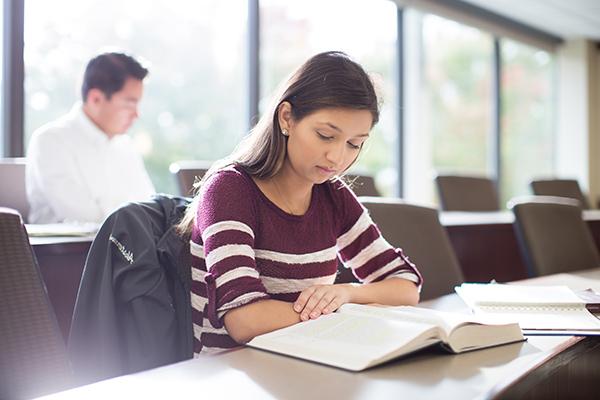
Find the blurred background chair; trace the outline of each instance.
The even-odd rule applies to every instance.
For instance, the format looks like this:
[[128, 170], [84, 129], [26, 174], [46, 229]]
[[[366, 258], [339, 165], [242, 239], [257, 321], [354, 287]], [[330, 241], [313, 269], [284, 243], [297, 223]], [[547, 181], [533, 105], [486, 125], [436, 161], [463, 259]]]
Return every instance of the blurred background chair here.
[[193, 196], [193, 186], [196, 181], [201, 179], [208, 170], [212, 164], [212, 161], [198, 160], [187, 160], [185, 161], [181, 161], [173, 162], [169, 167], [169, 171], [176, 179], [179, 191], [179, 195], [184, 196]]
[[72, 376], [64, 342], [47, 295], [45, 287], [20, 216], [16, 211], [0, 207], [0, 399], [29, 398], [65, 389], [72, 384]]
[[6, 207], [17, 210], [21, 215], [24, 221], [27, 221], [29, 210], [29, 206], [26, 193], [25, 178], [25, 174], [26, 158], [0, 158], [0, 186], [3, 190], [0, 190], [0, 207]]
[[435, 179], [440, 200], [441, 209], [447, 211], [477, 211], [481, 212], [488, 211], [497, 211], [500, 209], [499, 204], [499, 198], [495, 182], [491, 179], [483, 177], [447, 175], [439, 175]]
[[543, 180], [533, 180], [530, 184], [532, 190], [535, 195], [564, 197], [576, 199], [580, 202], [583, 209], [590, 209], [590, 204], [587, 198], [583, 193], [577, 180], [571, 179], [545, 179]]
[[426, 300], [454, 292], [454, 287], [463, 283], [463, 274], [445, 229], [440, 223], [436, 209], [407, 204], [399, 199], [368, 197], [361, 197], [360, 201], [368, 210], [372, 218], [381, 231], [384, 238], [391, 244], [396, 247], [402, 248], [404, 252], [417, 267], [423, 276], [424, 284], [421, 295], [421, 300]]
[[515, 228], [520, 247], [531, 276], [538, 276], [600, 267], [600, 256], [590, 231], [582, 216], [582, 210], [578, 201], [574, 199], [560, 197], [542, 196], [530, 196], [510, 200], [509, 205], [515, 216]]
[[345, 175], [345, 179], [350, 185], [354, 193], [358, 196], [381, 196], [375, 185], [375, 181], [373, 176], [365, 175], [347, 174], [349, 175]]

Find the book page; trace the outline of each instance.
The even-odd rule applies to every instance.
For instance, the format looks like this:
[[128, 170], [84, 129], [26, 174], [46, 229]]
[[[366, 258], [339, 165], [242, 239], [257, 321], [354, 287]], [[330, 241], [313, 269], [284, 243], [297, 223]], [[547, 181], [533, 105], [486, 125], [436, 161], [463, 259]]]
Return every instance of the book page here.
[[433, 326], [439, 326], [443, 331], [444, 335], [441, 339], [445, 340], [451, 332], [460, 326], [468, 324], [483, 324], [488, 325], [503, 324], [503, 321], [499, 322], [484, 316], [479, 316], [448, 312], [439, 311], [420, 307], [404, 306], [389, 307], [352, 304], [344, 304], [338, 312], [345, 313], [361, 314], [402, 321], [408, 321]]
[[352, 370], [360, 370], [393, 357], [413, 351], [439, 341], [439, 330], [434, 326], [427, 324], [389, 320], [377, 317], [347, 313], [333, 313], [310, 321], [302, 322], [292, 326], [259, 336], [248, 343], [250, 347], [255, 347]]

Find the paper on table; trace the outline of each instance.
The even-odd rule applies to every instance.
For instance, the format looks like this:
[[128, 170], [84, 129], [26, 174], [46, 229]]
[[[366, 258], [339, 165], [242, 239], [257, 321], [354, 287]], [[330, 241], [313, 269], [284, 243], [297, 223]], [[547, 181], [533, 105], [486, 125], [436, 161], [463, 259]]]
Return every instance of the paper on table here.
[[483, 306], [484, 305], [562, 305], [581, 304], [585, 302], [566, 286], [522, 286], [502, 284], [473, 284], [465, 283], [456, 289], [460, 296], [471, 305]]
[[600, 292], [600, 280], [578, 275], [563, 273], [553, 275], [545, 276], [535, 278], [531, 278], [524, 281], [520, 281], [512, 282], [511, 285], [524, 286], [554, 286], [559, 285], [568, 287], [575, 292], [592, 288], [595, 292]]
[[585, 302], [566, 286], [523, 286], [500, 284], [463, 284], [455, 289], [460, 297], [477, 313], [481, 313], [505, 321], [517, 321], [523, 330], [578, 331], [587, 332], [600, 332], [600, 321], [585, 309]]
[[99, 228], [99, 224], [91, 223], [76, 224], [68, 223], [55, 223], [51, 224], [25, 224], [27, 232], [30, 237], [42, 237], [65, 236], [91, 236], [95, 235]]

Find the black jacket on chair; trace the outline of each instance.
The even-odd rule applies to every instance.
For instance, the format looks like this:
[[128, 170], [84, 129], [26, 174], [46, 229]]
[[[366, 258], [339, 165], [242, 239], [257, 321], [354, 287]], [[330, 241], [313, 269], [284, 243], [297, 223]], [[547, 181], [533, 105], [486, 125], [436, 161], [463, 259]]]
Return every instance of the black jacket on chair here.
[[188, 241], [178, 235], [173, 226], [181, 219], [190, 199], [156, 194], [151, 201], [126, 204], [111, 214], [103, 223], [93, 243], [87, 258], [77, 297], [68, 344], [69, 352], [78, 383], [83, 384], [176, 362], [193, 356], [192, 343], [193, 338], [190, 297], [191, 273]]

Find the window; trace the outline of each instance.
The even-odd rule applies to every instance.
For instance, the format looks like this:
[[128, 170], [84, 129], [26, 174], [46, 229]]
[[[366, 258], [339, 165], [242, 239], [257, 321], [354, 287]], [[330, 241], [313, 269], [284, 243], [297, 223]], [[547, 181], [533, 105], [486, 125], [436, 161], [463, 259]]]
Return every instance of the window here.
[[[408, 30], [406, 40], [414, 43], [407, 43], [407, 63], [412, 64], [407, 67], [407, 110], [411, 110], [411, 115], [407, 116], [405, 186], [406, 197], [414, 201], [425, 203], [437, 203], [434, 187], [434, 177], [438, 174], [460, 174], [489, 175], [494, 172], [490, 164], [492, 99], [491, 100], [493, 43], [491, 36], [476, 29], [437, 16], [416, 14], [407, 16]], [[415, 46], [414, 41], [422, 41], [422, 48]]]
[[36, 128], [65, 114], [80, 97], [79, 91], [83, 70], [88, 60], [101, 51], [116, 49], [123, 50], [147, 61], [150, 70], [141, 107], [141, 116], [130, 132], [145, 158], [146, 166], [158, 191], [176, 193], [175, 182], [167, 168], [171, 162], [183, 159], [216, 159], [228, 154], [243, 135], [247, 125], [245, 116], [247, 93], [245, 80], [246, 4], [244, 0], [208, 0], [200, 2], [189, 0], [161, 0], [150, 3], [140, 0], [83, 0], [74, 2], [67, 0], [27, 0], [25, 11], [25, 143]]
[[554, 92], [553, 88], [554, 60], [550, 53], [509, 40], [503, 39], [501, 43], [502, 75], [501, 89], [502, 97], [501, 134], [501, 164], [502, 168], [500, 193], [503, 203], [514, 196], [530, 193], [529, 182], [535, 178], [548, 177], [553, 174], [554, 156]]
[[260, 111], [264, 110], [278, 84], [309, 57], [322, 51], [339, 50], [346, 52], [377, 78], [381, 85], [384, 101], [379, 123], [374, 129], [368, 142], [352, 172], [370, 174], [376, 177], [379, 190], [389, 195], [393, 195], [397, 175], [395, 162], [398, 132], [395, 111], [397, 84], [395, 78], [397, 26], [396, 21], [396, 4], [387, 0], [330, 0], [325, 2], [317, 0], [296, 0], [283, 2], [276, 0], [260, 0], [261, 40], [260, 58], [261, 74], [261, 92]]
[[[56, 1], [28, 0], [25, 5], [25, 143], [36, 128], [65, 114], [79, 98], [80, 79], [87, 60], [98, 52], [117, 47], [147, 61], [150, 70], [141, 107], [141, 116], [130, 132], [145, 158], [146, 164], [158, 191], [176, 192], [174, 179], [169, 175], [168, 164], [179, 159], [217, 159], [229, 154], [247, 130], [247, 0], [172, 0], [157, 0], [150, 5], [142, 0], [106, 0]], [[380, 121], [351, 173], [374, 175], [380, 191], [387, 196], [396, 194], [399, 140], [397, 114], [401, 111], [404, 119], [403, 156], [404, 197], [411, 201], [437, 204], [433, 180], [436, 174], [456, 173], [494, 176], [496, 158], [493, 133], [493, 38], [489, 33], [440, 17], [405, 8], [404, 100], [402, 110], [398, 110], [397, 53], [397, 4], [389, 0], [260, 0], [260, 111], [264, 110], [277, 85], [308, 57], [325, 50], [340, 50], [349, 54], [375, 76], [384, 99]], [[502, 38], [502, 94], [500, 194], [503, 202], [512, 196], [528, 192], [527, 183], [536, 176], [552, 174], [554, 162], [554, 58], [553, 54]]]

